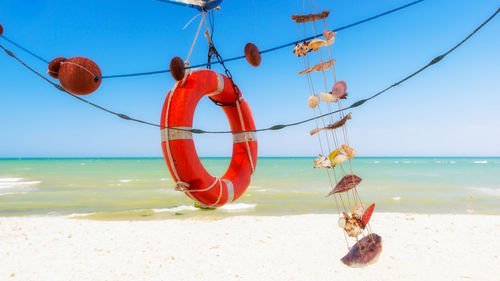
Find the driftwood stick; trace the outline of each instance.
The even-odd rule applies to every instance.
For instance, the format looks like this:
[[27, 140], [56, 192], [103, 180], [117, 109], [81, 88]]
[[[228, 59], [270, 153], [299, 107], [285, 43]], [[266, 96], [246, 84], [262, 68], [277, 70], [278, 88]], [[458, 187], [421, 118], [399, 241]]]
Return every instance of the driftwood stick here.
[[315, 21], [327, 18], [329, 16], [330, 10], [324, 10], [324, 11], [318, 14], [298, 15], [292, 15], [291, 18], [297, 23], [302, 23], [306, 22]]

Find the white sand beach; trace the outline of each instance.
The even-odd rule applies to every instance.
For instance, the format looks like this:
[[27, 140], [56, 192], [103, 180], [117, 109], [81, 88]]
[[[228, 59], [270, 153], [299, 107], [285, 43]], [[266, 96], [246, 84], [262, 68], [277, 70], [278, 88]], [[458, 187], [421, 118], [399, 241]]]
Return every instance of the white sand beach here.
[[214, 220], [181, 219], [145, 221], [96, 221], [55, 217], [14, 217], [0, 218], [0, 280], [500, 280], [500, 216], [472, 215], [433, 215], [386, 213], [375, 213], [371, 225], [374, 231], [383, 237], [383, 251], [377, 263], [364, 268], [348, 268], [338, 260], [347, 252], [344, 238], [337, 224], [337, 215], [308, 215], [269, 217], [262, 216], [248, 217], [240, 216]]

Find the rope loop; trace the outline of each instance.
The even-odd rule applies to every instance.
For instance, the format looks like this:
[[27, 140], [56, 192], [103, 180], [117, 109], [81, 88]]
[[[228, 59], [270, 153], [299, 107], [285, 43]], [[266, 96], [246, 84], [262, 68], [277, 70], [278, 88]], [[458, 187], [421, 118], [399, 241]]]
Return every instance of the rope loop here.
[[177, 191], [184, 192], [188, 192], [189, 190], [190, 184], [182, 181], [178, 181], [176, 184], [175, 189]]

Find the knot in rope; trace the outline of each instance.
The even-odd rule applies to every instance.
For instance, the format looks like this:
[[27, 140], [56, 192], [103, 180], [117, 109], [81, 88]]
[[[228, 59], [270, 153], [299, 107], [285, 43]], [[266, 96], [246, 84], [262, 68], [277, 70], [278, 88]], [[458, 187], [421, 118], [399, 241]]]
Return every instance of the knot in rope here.
[[176, 191], [185, 192], [189, 191], [190, 184], [182, 181], [178, 181], [176, 184], [175, 189]]

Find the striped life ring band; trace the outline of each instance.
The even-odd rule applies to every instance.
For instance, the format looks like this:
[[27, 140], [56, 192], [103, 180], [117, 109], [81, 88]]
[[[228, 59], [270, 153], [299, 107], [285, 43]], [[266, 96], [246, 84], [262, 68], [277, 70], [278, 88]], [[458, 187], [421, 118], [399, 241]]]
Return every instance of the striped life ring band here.
[[[255, 132], [246, 132], [255, 129], [253, 117], [247, 102], [240, 97], [238, 103], [232, 83], [226, 76], [205, 69], [193, 72], [186, 77], [184, 81], [177, 82], [165, 101], [162, 112], [161, 121], [161, 126], [170, 128], [161, 128], [162, 144], [162, 150], [170, 173], [177, 184], [175, 189], [183, 192], [204, 207], [218, 207], [238, 199], [246, 190], [250, 183], [251, 176], [254, 171], [257, 160], [257, 141]], [[184, 130], [192, 129], [193, 117], [197, 104], [203, 96], [208, 96], [217, 103], [226, 104], [233, 104], [237, 106], [226, 106], [222, 107], [227, 117], [232, 131], [239, 131], [233, 134], [233, 150], [230, 165], [224, 176], [220, 178], [212, 176], [205, 170], [197, 154], [193, 139], [192, 132]]]

